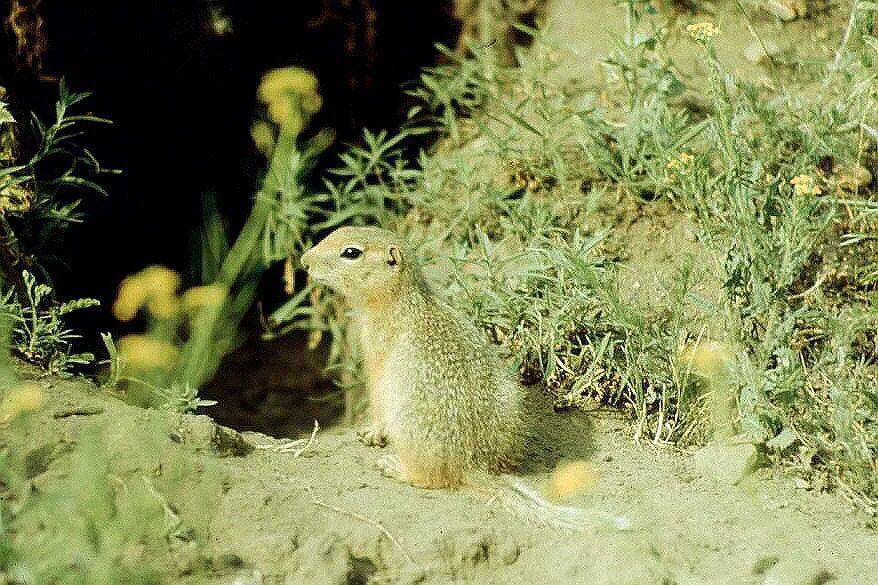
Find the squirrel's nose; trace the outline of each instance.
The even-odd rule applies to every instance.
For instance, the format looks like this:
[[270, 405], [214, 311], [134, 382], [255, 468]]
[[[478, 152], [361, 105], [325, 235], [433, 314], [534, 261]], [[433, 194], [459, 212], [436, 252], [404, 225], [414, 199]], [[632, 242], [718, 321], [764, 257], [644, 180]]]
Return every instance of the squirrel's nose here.
[[300, 259], [300, 262], [303, 268], [307, 271], [309, 270], [309, 255], [310, 251], [302, 255]]

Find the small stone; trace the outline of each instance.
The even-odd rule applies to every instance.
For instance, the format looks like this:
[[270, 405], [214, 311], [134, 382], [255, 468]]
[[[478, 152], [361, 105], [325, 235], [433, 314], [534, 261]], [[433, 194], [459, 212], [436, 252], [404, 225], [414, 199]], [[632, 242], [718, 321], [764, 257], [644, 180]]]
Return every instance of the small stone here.
[[517, 543], [508, 541], [506, 541], [499, 546], [499, 555], [502, 562], [506, 565], [510, 565], [516, 562], [520, 554], [520, 549]]
[[764, 575], [778, 563], [779, 557], [772, 555], [761, 557], [754, 563], [752, 570], [753, 575]]
[[252, 452], [254, 448], [240, 433], [229, 428], [220, 426], [207, 416], [201, 415], [182, 415], [176, 434], [182, 439], [183, 444], [195, 449], [208, 450], [221, 457], [234, 456], [245, 456]]
[[757, 468], [761, 463], [759, 454], [755, 446], [749, 443], [739, 444], [712, 443], [699, 450], [694, 456], [695, 466], [698, 471], [705, 476], [712, 477], [720, 482], [731, 485], [735, 485]]
[[754, 64], [759, 64], [765, 62], [768, 57], [774, 57], [780, 54], [780, 48], [775, 42], [768, 40], [764, 40], [764, 47], [759, 41], [755, 41], [748, 46], [744, 51], [744, 57], [750, 62]]
[[53, 417], [57, 419], [67, 418], [75, 416], [87, 416], [101, 414], [104, 412], [103, 407], [97, 406], [79, 406], [81, 407], [76, 407], [60, 410], [53, 413]]
[[782, 0], [766, 0], [762, 5], [763, 9], [783, 21], [787, 22], [796, 19], [798, 15], [794, 7], [789, 3]]
[[774, 437], [765, 443], [768, 448], [781, 452], [793, 445], [798, 441], [798, 436], [792, 431], [787, 428], [785, 428]]

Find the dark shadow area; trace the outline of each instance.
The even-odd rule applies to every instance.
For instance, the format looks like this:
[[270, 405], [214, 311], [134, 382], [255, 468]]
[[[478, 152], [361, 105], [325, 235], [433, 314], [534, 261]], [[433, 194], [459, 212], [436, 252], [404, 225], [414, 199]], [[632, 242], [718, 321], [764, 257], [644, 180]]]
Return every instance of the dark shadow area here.
[[527, 434], [524, 457], [514, 473], [522, 475], [539, 474], [551, 472], [559, 462], [589, 458], [597, 449], [594, 440], [594, 423], [589, 414], [578, 410], [556, 412], [550, 399], [539, 385], [527, 386], [526, 407], [526, 422]]
[[239, 347], [224, 358], [217, 376], [202, 392], [202, 398], [219, 401], [217, 406], [202, 408], [199, 412], [210, 416], [220, 424], [239, 430], [255, 431], [277, 437], [298, 437], [311, 431], [316, 419], [322, 429], [328, 427], [344, 417], [344, 398], [330, 378], [323, 373], [326, 356], [326, 348], [308, 349], [306, 335], [298, 333], [272, 341], [263, 341], [255, 333]]
[[59, 262], [48, 267], [62, 298], [89, 296], [100, 299], [105, 306], [71, 322], [88, 336], [84, 345], [99, 346], [98, 332], [118, 327], [107, 310], [122, 277], [156, 262], [190, 275], [192, 232], [201, 222], [201, 193], [215, 192], [233, 234], [246, 218], [265, 163], [252, 144], [249, 130], [256, 106], [255, 91], [263, 72], [272, 68], [296, 64], [316, 72], [325, 104], [311, 128], [330, 127], [337, 131], [337, 143], [323, 156], [315, 176], [334, 164], [345, 143], [358, 141], [364, 128], [397, 128], [408, 105], [399, 85], [417, 77], [421, 68], [436, 62], [435, 42], [453, 44], [458, 28], [451, 18], [449, 2], [434, 0], [400, 6], [389, 0], [305, 0], [298, 2], [226, 0], [161, 0], [154, 2], [120, 2], [113, 0], [85, 0], [78, 2], [49, 1], [36, 5], [46, 43], [39, 72], [29, 69], [13, 57], [15, 42], [8, 27], [1, 27], [6, 53], [0, 66], [1, 83], [22, 112], [33, 110], [48, 119], [57, 95], [57, 79], [64, 77], [71, 89], [95, 94], [81, 107], [114, 122], [112, 127], [95, 127], [83, 139], [104, 167], [120, 169], [122, 174], [103, 181], [111, 197], [87, 194], [83, 207], [88, 223], [70, 228]]

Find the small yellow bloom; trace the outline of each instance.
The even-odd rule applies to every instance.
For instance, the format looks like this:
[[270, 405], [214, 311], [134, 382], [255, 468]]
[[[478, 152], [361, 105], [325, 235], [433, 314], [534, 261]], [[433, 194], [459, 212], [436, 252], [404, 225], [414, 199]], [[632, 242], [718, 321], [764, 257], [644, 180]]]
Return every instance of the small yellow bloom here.
[[263, 103], [268, 104], [287, 98], [291, 92], [301, 96], [305, 96], [317, 94], [318, 81], [315, 75], [302, 67], [291, 66], [283, 68], [273, 69], [264, 74], [257, 91], [258, 99]]
[[270, 156], [274, 145], [275, 137], [275, 132], [271, 125], [265, 122], [256, 122], [251, 128], [250, 132], [252, 140], [259, 151], [266, 156]]
[[150, 314], [161, 319], [167, 319], [175, 315], [179, 306], [179, 300], [177, 296], [173, 294], [157, 294], [150, 297], [147, 302], [147, 308]]
[[136, 334], [124, 336], [119, 342], [119, 353], [124, 364], [138, 370], [159, 369], [169, 369], [174, 363], [177, 357], [178, 351], [173, 345], [167, 342], [144, 335]]
[[302, 98], [302, 109], [309, 114], [315, 114], [321, 110], [323, 103], [323, 98], [318, 94], [310, 94], [312, 95], [307, 95]]
[[113, 315], [121, 321], [129, 321], [134, 318], [139, 310], [145, 305], [155, 317], [166, 318], [171, 317], [176, 311], [178, 303], [176, 293], [181, 281], [180, 276], [172, 270], [162, 266], [154, 265], [148, 267], [136, 274], [125, 278], [122, 283], [116, 300], [113, 306]]
[[150, 295], [171, 295], [175, 294], [181, 283], [181, 277], [174, 271], [161, 265], [152, 265], [144, 269], [138, 276]]
[[714, 24], [709, 22], [702, 22], [688, 25], [686, 29], [692, 39], [699, 42], [705, 42], [711, 39], [720, 32], [719, 28]]
[[733, 357], [731, 352], [721, 343], [714, 341], [703, 341], [697, 344], [691, 344], [684, 349], [681, 354], [681, 361], [696, 374], [709, 378], [723, 373], [731, 364]]
[[680, 170], [687, 167], [691, 165], [694, 160], [694, 156], [684, 151], [679, 154], [677, 158], [673, 159], [667, 163], [666, 168], [670, 171], [675, 171]]
[[822, 193], [821, 188], [816, 183], [815, 179], [811, 176], [802, 174], [797, 176], [790, 180], [790, 184], [793, 184], [795, 195], [818, 195]]
[[113, 305], [112, 310], [113, 314], [118, 320], [126, 322], [132, 320], [140, 309], [146, 302], [148, 295], [147, 291], [142, 285], [137, 275], [132, 275], [127, 277], [122, 281], [117, 298]]
[[554, 500], [567, 498], [590, 489], [596, 481], [596, 476], [585, 461], [578, 461], [559, 463], [552, 474], [545, 492], [546, 497]]
[[286, 130], [294, 134], [298, 134], [304, 127], [304, 121], [300, 105], [295, 98], [288, 98], [286, 99], [281, 99], [271, 102], [268, 107], [268, 116], [270, 120], [281, 126], [284, 126]]
[[6, 422], [17, 417], [21, 414], [38, 410], [42, 407], [45, 402], [45, 397], [44, 392], [40, 387], [35, 384], [26, 382], [13, 389], [5, 396], [0, 404], [0, 422]]
[[197, 286], [189, 289], [185, 292], [182, 298], [183, 306], [188, 309], [195, 309], [203, 307], [217, 307], [224, 303], [227, 296], [227, 289], [223, 286], [214, 284], [214, 285]]

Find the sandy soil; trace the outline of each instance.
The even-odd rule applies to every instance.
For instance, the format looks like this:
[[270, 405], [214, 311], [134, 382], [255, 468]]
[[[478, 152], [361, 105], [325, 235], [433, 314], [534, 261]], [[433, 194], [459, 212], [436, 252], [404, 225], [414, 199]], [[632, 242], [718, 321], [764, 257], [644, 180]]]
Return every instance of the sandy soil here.
[[[601, 526], [573, 534], [533, 525], [482, 492], [418, 490], [381, 475], [377, 462], [383, 450], [362, 446], [351, 429], [319, 431], [316, 442], [298, 456], [280, 451], [284, 442], [256, 433], [239, 434], [204, 417], [144, 410], [130, 406], [85, 383], [44, 378], [38, 382], [50, 396], [49, 405], [26, 421], [22, 432], [0, 434], [37, 493], [70, 499], [75, 466], [83, 464], [82, 454], [97, 442], [107, 459], [107, 474], [119, 510], [133, 485], [146, 477], [179, 520], [163, 547], [141, 549], [134, 561], [158, 565], [167, 582], [259, 584], [496, 583], [587, 583], [596, 585], [753, 584], [873, 583], [878, 577], [878, 540], [874, 520], [854, 511], [840, 496], [810, 492], [793, 478], [763, 467], [734, 486], [690, 454], [633, 444], [627, 423], [611, 413], [553, 413], [538, 391], [531, 392], [532, 428], [527, 461], [519, 473], [526, 483], [540, 489], [557, 461], [585, 458], [599, 479], [592, 488], [567, 504], [625, 515], [633, 525], [627, 532]], [[71, 521], [60, 515], [22, 514], [12, 535], [17, 542], [41, 542]]]

